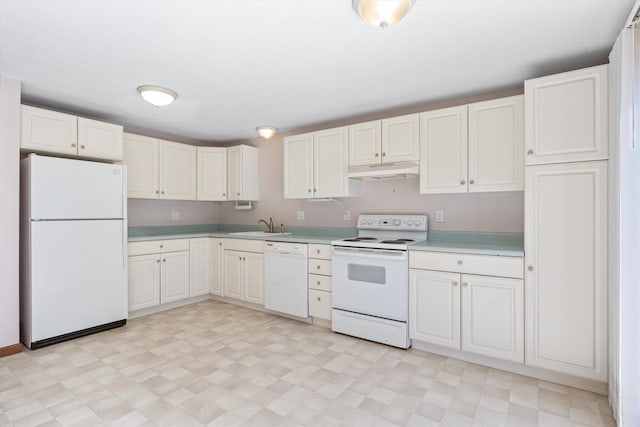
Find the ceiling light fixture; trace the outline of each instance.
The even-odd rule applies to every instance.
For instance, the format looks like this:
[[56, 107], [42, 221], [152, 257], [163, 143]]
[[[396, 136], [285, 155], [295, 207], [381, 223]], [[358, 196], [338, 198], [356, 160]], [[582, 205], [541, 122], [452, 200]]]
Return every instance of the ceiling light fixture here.
[[143, 98], [146, 101], [157, 107], [165, 106], [170, 104], [174, 101], [178, 94], [175, 91], [165, 88], [157, 86], [148, 85], [138, 86], [137, 90]]
[[265, 139], [269, 139], [275, 135], [278, 130], [276, 127], [270, 126], [261, 126], [256, 128], [257, 132], [258, 132], [259, 136]]
[[385, 28], [403, 19], [415, 2], [415, 0], [352, 0], [352, 6], [356, 13], [366, 22], [374, 26]]

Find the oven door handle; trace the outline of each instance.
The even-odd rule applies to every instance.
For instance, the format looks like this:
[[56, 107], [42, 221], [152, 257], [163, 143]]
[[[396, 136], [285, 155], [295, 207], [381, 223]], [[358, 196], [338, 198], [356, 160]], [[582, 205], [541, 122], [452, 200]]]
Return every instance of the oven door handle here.
[[397, 260], [406, 259], [407, 255], [407, 251], [402, 251], [379, 249], [353, 248], [339, 247], [333, 247], [333, 254], [339, 256], [354, 256], [371, 258], [386, 259], [390, 259]]

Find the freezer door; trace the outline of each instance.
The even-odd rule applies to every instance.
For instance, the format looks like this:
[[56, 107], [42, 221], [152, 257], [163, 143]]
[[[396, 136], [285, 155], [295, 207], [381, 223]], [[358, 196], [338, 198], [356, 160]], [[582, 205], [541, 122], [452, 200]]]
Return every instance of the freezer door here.
[[127, 278], [125, 246], [126, 242], [126, 222], [121, 220], [101, 220], [97, 221], [43, 221], [31, 223], [31, 315], [24, 327], [30, 327], [32, 342], [120, 320], [127, 318]]
[[29, 195], [31, 219], [109, 219], [126, 217], [126, 187], [125, 166], [119, 165], [79, 160], [30, 155], [29, 160]]

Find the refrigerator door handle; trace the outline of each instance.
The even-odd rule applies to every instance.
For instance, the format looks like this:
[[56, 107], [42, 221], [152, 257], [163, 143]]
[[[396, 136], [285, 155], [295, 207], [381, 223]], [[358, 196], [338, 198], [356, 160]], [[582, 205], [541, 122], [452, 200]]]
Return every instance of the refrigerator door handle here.
[[127, 220], [122, 220], [122, 255], [123, 253], [122, 261], [122, 265], [124, 270], [127, 270], [128, 249], [127, 240]]

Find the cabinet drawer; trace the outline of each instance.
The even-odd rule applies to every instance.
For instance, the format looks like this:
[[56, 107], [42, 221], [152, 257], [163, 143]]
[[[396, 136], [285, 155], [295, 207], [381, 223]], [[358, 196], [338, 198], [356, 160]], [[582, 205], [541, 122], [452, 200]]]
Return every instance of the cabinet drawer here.
[[309, 289], [309, 316], [331, 320], [331, 293], [317, 290]]
[[224, 246], [225, 250], [231, 250], [247, 252], [264, 253], [264, 240], [235, 239], [224, 239]]
[[332, 274], [331, 265], [331, 260], [309, 259], [308, 262], [308, 272], [311, 274], [317, 274], [329, 276]]
[[188, 239], [173, 239], [171, 240], [158, 240], [150, 241], [132, 242], [128, 244], [128, 255], [132, 256], [135, 255], [139, 255], [159, 253], [169, 252], [186, 251], [190, 251], [190, 244]]
[[308, 244], [309, 252], [309, 258], [313, 258], [330, 260], [332, 253], [331, 245], [319, 244]]
[[410, 268], [467, 273], [503, 277], [523, 278], [523, 261], [522, 257], [509, 257], [486, 255], [475, 255], [455, 253], [432, 252], [426, 251], [410, 251], [409, 264]]
[[331, 286], [331, 276], [327, 276], [315, 274], [308, 274], [308, 287], [311, 289], [321, 290], [322, 291], [331, 292], [332, 287]]

